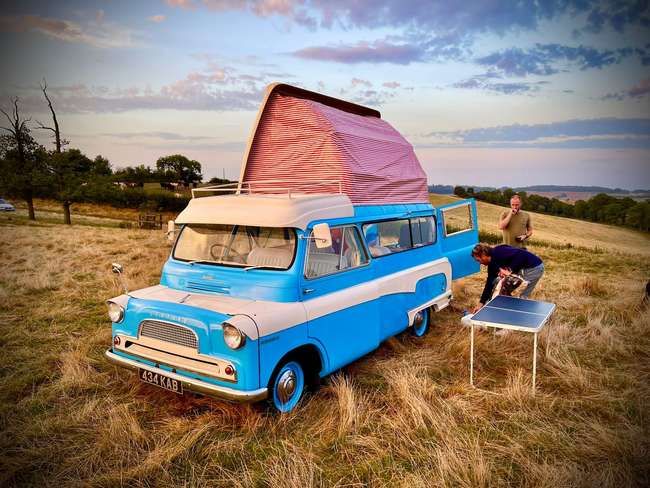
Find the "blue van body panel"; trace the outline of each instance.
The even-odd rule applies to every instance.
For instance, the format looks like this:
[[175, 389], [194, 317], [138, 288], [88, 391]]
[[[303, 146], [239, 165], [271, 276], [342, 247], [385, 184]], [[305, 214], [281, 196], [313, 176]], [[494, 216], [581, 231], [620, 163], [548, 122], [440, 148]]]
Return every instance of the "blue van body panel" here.
[[[472, 248], [478, 241], [478, 233], [476, 201], [472, 199], [462, 201], [440, 206], [436, 208], [437, 218], [438, 233], [441, 238], [441, 252], [449, 259], [452, 264], [452, 279], [456, 279], [476, 273], [480, 271], [480, 265], [472, 258], [471, 253]], [[469, 205], [473, 224], [473, 229], [445, 236], [443, 213], [446, 209], [465, 206], [463, 205]]]
[[330, 369], [330, 362], [323, 345], [309, 336], [308, 322], [306, 322], [260, 338], [259, 343], [260, 357], [265, 358], [260, 364], [260, 387], [264, 387], [269, 383], [272, 374], [276, 367], [285, 355], [303, 346], [313, 346], [318, 352], [320, 362], [322, 366], [322, 371]]
[[407, 311], [416, 308], [430, 299], [443, 293], [446, 288], [446, 278], [444, 274], [437, 274], [418, 281], [415, 292], [386, 295], [379, 299], [380, 317], [380, 341], [383, 341], [407, 329], [409, 325], [408, 320]]
[[253, 269], [246, 271], [239, 267], [217, 266], [208, 264], [196, 263], [190, 265], [186, 262], [170, 257], [163, 268], [160, 284], [176, 289], [199, 293], [212, 293], [240, 298], [280, 302], [288, 302], [299, 301], [295, 270], [298, 259], [294, 259], [294, 263], [288, 271], [280, 270], [267, 270]]
[[[237, 383], [233, 383], [203, 376], [176, 368], [176, 373], [240, 390], [253, 390], [266, 387], [280, 361], [290, 352], [304, 346], [313, 347], [318, 353], [322, 368], [319, 375], [325, 376], [377, 348], [381, 342], [407, 329], [410, 324], [408, 313], [449, 292], [451, 284], [444, 273], [425, 274], [414, 283], [414, 290], [383, 294], [379, 292], [380, 284], [392, 279], [392, 275], [423, 266], [445, 257], [450, 260], [453, 279], [477, 272], [480, 266], [471, 258], [471, 249], [478, 240], [476, 202], [467, 200], [475, 226], [470, 230], [446, 236], [442, 210], [464, 204], [456, 203], [436, 208], [429, 204], [354, 205], [354, 215], [346, 218], [314, 220], [306, 230], [296, 229], [296, 253], [290, 268], [286, 270], [250, 269], [186, 262], [170, 257], [164, 265], [160, 284], [175, 290], [248, 300], [289, 304], [299, 303], [305, 308], [307, 321], [263, 333], [263, 317], [251, 317], [261, 331], [258, 339], [248, 338], [240, 349], [232, 350], [224, 343], [222, 325], [230, 315], [179, 303], [133, 298], [129, 299], [123, 322], [113, 324], [113, 333], [137, 338], [140, 321], [147, 319], [161, 320], [181, 324], [195, 332], [198, 338], [198, 352], [231, 362], [237, 371]], [[309, 279], [304, 276], [304, 266], [311, 230], [314, 225], [326, 221], [330, 226], [353, 225], [358, 229], [369, 261], [365, 265], [325, 276]], [[433, 243], [378, 257], [371, 257], [363, 236], [363, 224], [412, 217], [431, 216], [436, 220], [436, 237]], [[337, 297], [352, 297], [351, 304], [337, 308]], [[318, 312], [326, 301], [328, 313]], [[125, 352], [113, 352], [129, 357]], [[162, 370], [172, 370], [161, 364]], [[150, 364], [143, 359], [131, 358]]]
[[[248, 339], [240, 349], [232, 350], [224, 343], [222, 323], [230, 316], [212, 311], [180, 304], [150, 300], [131, 298], [128, 303], [123, 322], [113, 324], [113, 337], [117, 334], [133, 337], [137, 337], [139, 324], [146, 319], [157, 320], [180, 324], [194, 332], [198, 339], [198, 353], [225, 360], [233, 364], [237, 372], [238, 382], [234, 384], [230, 382], [201, 377], [195, 373], [186, 373], [190, 376], [210, 382], [238, 389], [247, 390], [255, 389], [259, 387], [258, 365], [259, 361], [258, 341]], [[114, 353], [129, 357], [129, 355], [114, 349]]]

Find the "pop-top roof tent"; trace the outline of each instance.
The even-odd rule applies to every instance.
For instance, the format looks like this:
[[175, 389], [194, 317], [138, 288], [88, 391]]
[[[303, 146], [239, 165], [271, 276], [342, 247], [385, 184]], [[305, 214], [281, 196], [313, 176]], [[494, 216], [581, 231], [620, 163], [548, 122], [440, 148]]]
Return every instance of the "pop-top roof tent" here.
[[347, 195], [353, 204], [428, 203], [427, 179], [410, 143], [388, 123], [381, 119], [381, 114], [376, 110], [285, 84], [272, 84], [267, 87], [243, 160], [240, 177], [240, 190], [243, 182], [249, 191], [267, 192], [271, 181], [281, 181], [283, 189], [289, 189], [298, 193], [316, 193], [341, 192]]

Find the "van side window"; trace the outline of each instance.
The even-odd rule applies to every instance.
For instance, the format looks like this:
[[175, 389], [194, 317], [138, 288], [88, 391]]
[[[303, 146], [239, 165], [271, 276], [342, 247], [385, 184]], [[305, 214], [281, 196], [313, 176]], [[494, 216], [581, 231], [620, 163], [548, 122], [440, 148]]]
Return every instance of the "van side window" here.
[[372, 256], [377, 257], [403, 251], [435, 242], [436, 238], [436, 231], [434, 218], [430, 216], [425, 216], [408, 219], [402, 219], [366, 224], [363, 227], [364, 235]]
[[410, 219], [411, 221], [412, 238], [414, 247], [422, 246], [436, 242], [436, 230], [434, 218], [428, 216], [426, 217], [422, 217]]
[[442, 209], [442, 215], [445, 231], [445, 236], [453, 235], [454, 234], [471, 230], [474, 228], [474, 224], [471, 209], [471, 205], [468, 201], [455, 206]]
[[364, 235], [368, 244], [371, 255], [375, 257], [402, 251], [412, 247], [412, 240], [409, 221], [408, 219], [402, 219], [398, 220], [394, 220], [363, 225]]
[[353, 226], [331, 227], [332, 245], [328, 248], [318, 248], [313, 239], [310, 239], [308, 253], [305, 266], [305, 277], [310, 278], [314, 278], [331, 274], [341, 271], [358, 267], [367, 264], [368, 258], [361, 243], [361, 238], [356, 227]]

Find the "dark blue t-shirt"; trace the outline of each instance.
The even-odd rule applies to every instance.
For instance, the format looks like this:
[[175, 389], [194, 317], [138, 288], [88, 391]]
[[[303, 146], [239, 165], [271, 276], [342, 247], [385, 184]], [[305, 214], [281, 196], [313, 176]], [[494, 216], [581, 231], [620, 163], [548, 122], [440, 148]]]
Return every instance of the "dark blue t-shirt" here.
[[505, 245], [499, 245], [492, 248], [491, 260], [487, 267], [488, 273], [487, 279], [480, 301], [482, 303], [486, 303], [490, 298], [495, 279], [498, 278], [499, 268], [508, 268], [514, 273], [518, 273], [523, 269], [528, 269], [536, 267], [542, 264], [542, 260], [534, 254], [526, 250]]

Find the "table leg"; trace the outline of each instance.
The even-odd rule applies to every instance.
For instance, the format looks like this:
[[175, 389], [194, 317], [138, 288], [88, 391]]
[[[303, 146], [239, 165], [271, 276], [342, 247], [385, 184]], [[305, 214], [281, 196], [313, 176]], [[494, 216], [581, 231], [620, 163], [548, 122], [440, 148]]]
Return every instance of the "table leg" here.
[[532, 385], [532, 389], [533, 395], [535, 395], [536, 385], [536, 371], [537, 349], [537, 344], [538, 334], [536, 331], [534, 334], [533, 359], [533, 366]]
[[474, 387], [473, 378], [473, 367], [474, 345], [474, 326], [470, 324], [470, 385]]

